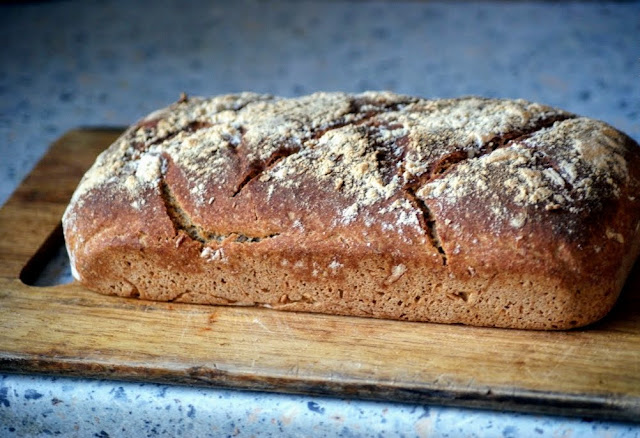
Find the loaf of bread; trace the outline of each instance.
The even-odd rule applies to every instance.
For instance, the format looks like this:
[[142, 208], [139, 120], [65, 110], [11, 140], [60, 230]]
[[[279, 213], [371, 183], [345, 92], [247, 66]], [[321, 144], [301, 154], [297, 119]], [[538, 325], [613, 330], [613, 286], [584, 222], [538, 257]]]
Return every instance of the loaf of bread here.
[[429, 100], [381, 92], [359, 94], [323, 93], [289, 99], [249, 93], [208, 98], [182, 98], [170, 107], [154, 112], [128, 129], [96, 162], [81, 181], [64, 216], [63, 225], [74, 276], [88, 288], [106, 294], [152, 300], [219, 305], [263, 306], [275, 309], [419, 321], [533, 329], [564, 329], [586, 325], [603, 317], [612, 308], [640, 249], [640, 148], [635, 141], [606, 124], [543, 105], [524, 101], [476, 98]]

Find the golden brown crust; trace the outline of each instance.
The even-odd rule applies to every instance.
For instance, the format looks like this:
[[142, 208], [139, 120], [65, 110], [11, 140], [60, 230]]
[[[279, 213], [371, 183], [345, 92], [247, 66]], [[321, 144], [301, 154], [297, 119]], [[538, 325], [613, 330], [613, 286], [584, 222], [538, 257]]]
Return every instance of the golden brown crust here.
[[372, 92], [355, 95], [325, 92], [290, 100], [248, 93], [210, 98], [187, 98], [134, 124], [100, 157], [79, 186], [64, 216], [65, 235], [76, 277], [94, 291], [124, 296], [212, 304], [260, 305], [283, 309], [400, 319], [506, 327], [552, 329], [582, 326], [603, 317], [613, 305], [640, 248], [640, 149], [634, 141], [605, 124], [542, 105], [521, 101], [475, 98], [432, 100]]

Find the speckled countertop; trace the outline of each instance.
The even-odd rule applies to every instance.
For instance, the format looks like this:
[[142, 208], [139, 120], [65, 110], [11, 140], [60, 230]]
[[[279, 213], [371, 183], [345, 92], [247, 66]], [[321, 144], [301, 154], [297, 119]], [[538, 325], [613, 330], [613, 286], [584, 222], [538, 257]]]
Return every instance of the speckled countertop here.
[[[359, 91], [379, 88], [428, 97], [449, 97], [469, 94], [530, 99], [607, 121], [640, 141], [640, 2], [609, 3], [505, 2], [460, 3], [386, 2], [214, 2], [148, 1], [50, 1], [0, 6], [0, 203], [4, 202], [52, 142], [65, 131], [81, 126], [127, 125], [148, 112], [176, 100], [181, 90], [194, 95], [209, 95], [247, 90], [290, 96], [321, 90]], [[564, 418], [426, 406], [117, 382], [0, 374], [0, 436], [270, 436], [589, 437], [640, 437], [639, 426]]]

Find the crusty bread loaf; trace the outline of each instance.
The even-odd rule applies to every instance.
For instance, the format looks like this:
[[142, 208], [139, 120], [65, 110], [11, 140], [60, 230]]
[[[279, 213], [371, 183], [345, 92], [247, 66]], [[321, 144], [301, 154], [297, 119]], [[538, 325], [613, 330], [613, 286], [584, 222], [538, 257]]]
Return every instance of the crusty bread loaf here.
[[537, 329], [562, 329], [585, 325], [603, 317], [612, 307], [640, 249], [640, 148], [633, 140], [604, 123], [527, 101], [475, 98], [428, 100], [388, 93], [369, 92], [361, 94], [323, 93], [292, 99], [247, 93], [205, 99], [183, 97], [174, 105], [153, 113], [128, 129], [94, 164], [80, 184], [62, 220], [75, 277], [92, 290], [126, 297], [190, 303], [263, 306], [278, 309], [420, 321]]

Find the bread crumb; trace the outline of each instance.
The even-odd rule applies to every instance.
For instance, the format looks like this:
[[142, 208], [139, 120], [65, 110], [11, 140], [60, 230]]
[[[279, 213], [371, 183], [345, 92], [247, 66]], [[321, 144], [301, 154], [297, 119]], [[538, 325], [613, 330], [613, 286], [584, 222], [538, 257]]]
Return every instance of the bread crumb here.
[[355, 220], [358, 212], [358, 205], [359, 204], [355, 203], [348, 207], [342, 212], [341, 219], [341, 223], [345, 225], [347, 225]]
[[224, 253], [223, 247], [218, 249], [213, 250], [209, 247], [204, 247], [200, 253], [200, 257], [206, 259], [207, 262], [219, 261], [226, 262], [228, 261]]
[[328, 265], [328, 268], [332, 270], [334, 274], [338, 269], [339, 269], [343, 267], [344, 265], [340, 263], [335, 259]]
[[[180, 234], [177, 238], [175, 243], [175, 247], [178, 248], [182, 242], [186, 239], [186, 235], [184, 234]], [[201, 251], [201, 255], [202, 257], [202, 253]]]
[[565, 183], [565, 181], [559, 173], [557, 172], [552, 168], [547, 168], [543, 170], [543, 174], [552, 182], [561, 187], [564, 187]]
[[407, 270], [407, 269], [406, 265], [402, 264], [397, 264], [399, 265], [394, 265], [392, 268], [391, 275], [385, 279], [384, 283], [385, 285], [389, 285], [399, 280], [402, 275], [404, 275]]
[[471, 277], [475, 276], [476, 275], [476, 271], [472, 266], [468, 266], [467, 269], [467, 271]]
[[612, 239], [622, 244], [625, 242], [624, 238], [622, 234], [614, 231], [609, 228], [607, 228], [605, 232], [606, 236], [608, 239]]
[[522, 228], [525, 224], [527, 219], [527, 215], [526, 212], [521, 212], [517, 214], [512, 216], [509, 222], [512, 227], [517, 228]]

